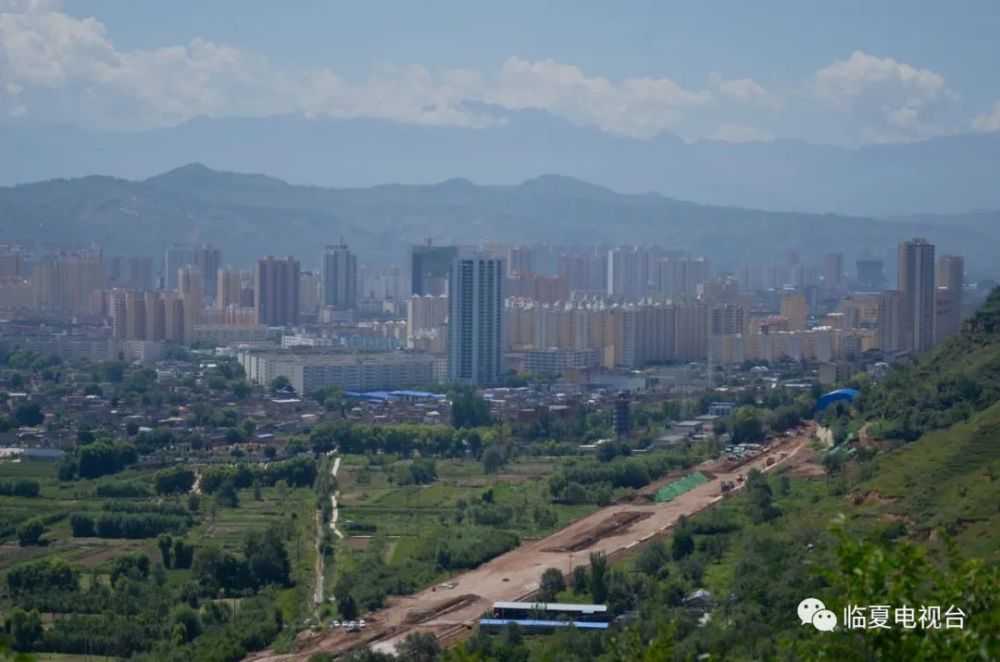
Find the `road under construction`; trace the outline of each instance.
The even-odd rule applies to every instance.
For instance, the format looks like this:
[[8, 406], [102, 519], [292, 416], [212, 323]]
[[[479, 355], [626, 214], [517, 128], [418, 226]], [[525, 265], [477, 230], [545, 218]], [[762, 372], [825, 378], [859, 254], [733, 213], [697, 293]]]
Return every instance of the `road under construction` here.
[[[336, 656], [363, 645], [389, 653], [398, 641], [413, 632], [431, 632], [446, 646], [472, 633], [482, 613], [490, 610], [494, 602], [531, 600], [538, 588], [541, 575], [546, 568], [557, 568], [568, 575], [576, 565], [586, 565], [592, 552], [602, 552], [612, 561], [635, 552], [647, 541], [666, 535], [681, 517], [691, 517], [743, 488], [745, 476], [753, 469], [769, 472], [782, 467], [793, 467], [814, 462], [810, 446], [816, 427], [812, 424], [800, 428], [790, 436], [777, 439], [755, 456], [737, 460], [727, 457], [709, 461], [659, 480], [630, 497], [597, 511], [542, 539], [528, 542], [474, 569], [456, 576], [445, 585], [429, 587], [412, 595], [392, 598], [388, 606], [364, 616], [368, 624], [364, 631], [352, 633], [341, 629], [318, 633], [305, 633], [298, 638], [296, 653], [284, 654], [264, 651], [251, 656], [250, 660], [267, 661], [306, 659], [314, 653], [325, 652]], [[660, 488], [697, 471], [707, 479], [666, 502], [658, 503], [651, 498]]]

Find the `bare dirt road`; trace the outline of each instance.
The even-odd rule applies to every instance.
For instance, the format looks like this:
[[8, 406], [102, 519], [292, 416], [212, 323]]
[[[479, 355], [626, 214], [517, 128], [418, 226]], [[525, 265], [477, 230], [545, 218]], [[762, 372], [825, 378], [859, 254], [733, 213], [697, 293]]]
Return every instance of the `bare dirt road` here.
[[[325, 598], [324, 585], [325, 563], [321, 548], [323, 536], [323, 522], [321, 518], [321, 513], [317, 510], [316, 517], [315, 564], [314, 568], [315, 576], [313, 601], [316, 606], [322, 605]], [[337, 529], [338, 509], [337, 498], [338, 490], [334, 488], [331, 498], [332, 512], [329, 527], [338, 538], [343, 538], [342, 533]], [[336, 486], [336, 479], [341, 459], [339, 454], [334, 460], [331, 466], [331, 475]], [[327, 454], [332, 456], [335, 451], [331, 451]]]
[[289, 655], [279, 655], [266, 651], [250, 656], [250, 660], [304, 660], [317, 651], [338, 655], [365, 643], [382, 652], [392, 650], [396, 642], [412, 632], [425, 631], [434, 633], [444, 643], [467, 634], [495, 601], [515, 601], [528, 598], [537, 590], [541, 573], [552, 566], [568, 574], [575, 565], [587, 564], [590, 552], [602, 552], [612, 559], [631, 553], [643, 543], [668, 531], [681, 516], [691, 516], [723, 499], [722, 482], [742, 488], [742, 478], [753, 468], [768, 471], [801, 461], [811, 453], [809, 447], [814, 428], [810, 426], [799, 430], [795, 436], [782, 439], [761, 455], [734, 469], [724, 461], [713, 461], [691, 469], [704, 472], [712, 479], [666, 503], [636, 502], [615, 504], [594, 513], [545, 538], [527, 543], [451, 580], [456, 588], [432, 587], [412, 595], [392, 599], [389, 606], [366, 616], [369, 626], [359, 634], [338, 630], [301, 638], [299, 652]]

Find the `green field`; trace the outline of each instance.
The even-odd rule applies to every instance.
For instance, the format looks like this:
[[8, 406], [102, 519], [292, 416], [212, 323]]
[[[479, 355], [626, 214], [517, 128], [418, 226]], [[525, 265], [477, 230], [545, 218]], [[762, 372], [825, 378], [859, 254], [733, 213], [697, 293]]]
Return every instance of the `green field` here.
[[[72, 564], [79, 571], [80, 585], [83, 591], [98, 584], [111, 588], [108, 571], [114, 558], [128, 553], [143, 552], [156, 567], [161, 557], [156, 538], [114, 539], [95, 537], [74, 537], [68, 523], [68, 515], [81, 512], [99, 513], [107, 499], [94, 495], [98, 486], [109, 482], [134, 481], [151, 487], [154, 470], [133, 468], [101, 479], [60, 482], [56, 477], [56, 463], [32, 461], [0, 464], [0, 482], [29, 478], [40, 482], [40, 494], [36, 498], [0, 496], [0, 525], [4, 533], [0, 546], [0, 576], [28, 562], [48, 558], [59, 558]], [[269, 598], [286, 623], [297, 624], [310, 613], [314, 576], [316, 495], [311, 487], [296, 488], [284, 487], [260, 487], [258, 500], [252, 489], [237, 490], [239, 508], [220, 507], [210, 495], [200, 497], [193, 525], [183, 537], [198, 550], [210, 545], [240, 555], [247, 532], [271, 529], [280, 532], [288, 554], [294, 586], [275, 590]], [[20, 523], [37, 517], [46, 524], [41, 546], [20, 546], [15, 532]], [[191, 570], [172, 568], [163, 574], [164, 589], [179, 591], [193, 579]], [[184, 508], [190, 508], [188, 495], [170, 497], [124, 498], [112, 500], [138, 504], [175, 503]], [[287, 648], [298, 627], [284, 630], [275, 643], [278, 648]], [[83, 660], [80, 656], [40, 653], [40, 660]], [[42, 612], [42, 620], [48, 628], [59, 615]], [[0, 596], [0, 609], [6, 612], [10, 606]], [[230, 604], [239, 605], [243, 600], [234, 600]]]
[[[553, 470], [552, 462], [541, 459], [518, 460], [505, 467], [501, 473], [490, 476], [484, 474], [479, 462], [468, 460], [444, 460], [437, 462], [438, 479], [430, 485], [392, 485], [382, 471], [368, 470], [368, 482], [358, 483], [358, 475], [363, 465], [357, 456], [347, 456], [341, 466], [338, 486], [341, 492], [341, 522], [348, 526], [347, 522], [375, 526], [378, 533], [390, 536], [407, 536], [420, 535], [422, 528], [429, 523], [452, 518], [461, 501], [469, 503], [480, 499], [486, 490], [492, 490], [494, 503], [512, 508], [516, 516], [510, 525], [502, 527], [527, 538], [537, 537], [564, 526], [595, 510], [595, 506], [551, 504], [546, 480]], [[534, 506], [543, 506], [552, 510], [556, 518], [554, 526], [540, 526], [531, 518]]]

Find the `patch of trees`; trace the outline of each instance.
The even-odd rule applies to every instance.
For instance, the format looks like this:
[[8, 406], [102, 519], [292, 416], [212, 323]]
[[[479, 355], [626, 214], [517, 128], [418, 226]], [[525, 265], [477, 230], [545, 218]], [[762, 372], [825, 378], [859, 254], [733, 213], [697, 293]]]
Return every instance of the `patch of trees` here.
[[555, 500], [568, 504], [589, 503], [601, 503], [598, 497], [609, 498], [609, 493], [598, 488], [602, 486], [609, 488], [627, 488], [638, 489], [667, 474], [669, 471], [687, 466], [688, 462], [685, 456], [672, 453], [658, 453], [638, 456], [617, 457], [609, 462], [603, 462], [590, 458], [579, 461], [563, 468], [549, 478], [549, 492]]
[[73, 513], [69, 519], [71, 530], [74, 537], [91, 537], [136, 539], [156, 537], [162, 533], [182, 534], [192, 525], [193, 518], [190, 512], [177, 504], [152, 504], [121, 502], [108, 502], [103, 505], [106, 511], [96, 516], [88, 513]]
[[45, 531], [44, 523], [38, 518], [32, 518], [23, 523], [18, 527], [17, 532], [18, 539], [21, 546], [33, 546], [42, 544], [42, 536]]
[[474, 428], [492, 425], [492, 418], [489, 403], [471, 388], [466, 388], [451, 394], [452, 404], [451, 409], [452, 427], [457, 428]]
[[15, 608], [5, 623], [5, 629], [10, 633], [14, 648], [22, 651], [29, 650], [42, 635], [43, 631], [41, 616], [38, 610], [26, 611], [20, 608]]
[[112, 559], [110, 570], [110, 580], [113, 586], [121, 577], [127, 577], [134, 580], [144, 580], [149, 577], [150, 567], [150, 559], [146, 554], [140, 553], [131, 553], [117, 556]]
[[482, 450], [481, 457], [484, 473], [491, 475], [496, 473], [509, 462], [512, 454], [512, 450], [510, 444], [497, 442], [489, 444]]
[[273, 531], [263, 532], [256, 531], [248, 533], [243, 544], [242, 555], [237, 555], [213, 546], [199, 549], [192, 566], [195, 579], [207, 594], [212, 595], [221, 592], [226, 595], [235, 595], [247, 590], [256, 590], [267, 585], [288, 586], [292, 585], [289, 557], [282, 538]]
[[19, 479], [14, 481], [0, 481], [0, 496], [10, 496], [28, 498], [34, 498], [39, 496], [40, 492], [40, 485], [38, 481], [30, 479]]
[[488, 489], [482, 494], [480, 499], [469, 504], [463, 500], [458, 500], [455, 518], [457, 523], [467, 522], [482, 526], [499, 527], [508, 526], [514, 517], [514, 510], [510, 506], [494, 503], [493, 489]]
[[191, 568], [195, 549], [193, 544], [186, 542], [183, 538], [175, 537], [165, 533], [158, 536], [157, 545], [161, 554], [161, 562], [165, 568], [184, 569]]
[[102, 510], [110, 512], [133, 513], [153, 513], [162, 515], [177, 516], [191, 520], [192, 516], [188, 509], [179, 503], [171, 502], [137, 502], [122, 500], [113, 500], [102, 503]]
[[135, 481], [114, 481], [97, 486], [95, 490], [95, 496], [102, 498], [147, 498], [153, 496], [153, 492], [146, 486]]
[[187, 520], [179, 517], [150, 514], [139, 514], [135, 515], [120, 513], [102, 514], [96, 521], [96, 530], [98, 537], [107, 538], [129, 538], [133, 539], [155, 537], [163, 532], [176, 533], [183, 533], [187, 528]]
[[66, 457], [61, 463], [58, 470], [59, 480], [72, 480], [76, 478], [91, 479], [106, 475], [117, 473], [138, 460], [138, 454], [135, 446], [128, 442], [120, 440], [101, 440], [84, 446], [78, 447], [74, 455]]
[[57, 557], [52, 557], [26, 563], [16, 567], [7, 573], [7, 585], [11, 594], [15, 596], [30, 593], [41, 593], [51, 591], [75, 591], [79, 586], [79, 576], [77, 571], [66, 561]]
[[196, 478], [195, 473], [191, 468], [184, 466], [178, 466], [158, 471], [154, 476], [154, 486], [157, 494], [171, 494], [188, 493], [194, 484]]
[[734, 410], [731, 418], [732, 436], [732, 441], [737, 444], [746, 443], [754, 443], [762, 441], [765, 437], [764, 420], [757, 408], [752, 406], [741, 406]]
[[[344, 421], [317, 425], [310, 431], [310, 442], [314, 452], [326, 452], [338, 446], [342, 453], [363, 454], [379, 452], [407, 457], [417, 453], [423, 457], [463, 457], [468, 450], [477, 455], [472, 438], [473, 433], [464, 429], [455, 429], [441, 425], [404, 424], [392, 425], [378, 425], [356, 424]], [[487, 433], [491, 431], [478, 430], [476, 434]]]
[[135, 437], [134, 443], [139, 453], [145, 455], [150, 455], [161, 449], [173, 446], [177, 440], [173, 431], [165, 428], [160, 428], [150, 431], [138, 432]]
[[444, 539], [426, 540], [422, 553], [428, 558], [433, 547], [434, 552], [433, 557], [440, 568], [444, 570], [460, 570], [474, 568], [491, 559], [511, 549], [519, 544], [519, 538], [512, 533], [482, 526], [462, 526], [448, 528]]
[[173, 639], [181, 645], [170, 650], [160, 650], [136, 658], [141, 662], [187, 662], [191, 660], [210, 660], [214, 662], [238, 662], [252, 652], [264, 649], [281, 633], [284, 623], [281, 610], [274, 605], [275, 596], [265, 591], [260, 595], [244, 598], [241, 602], [237, 617], [233, 618], [228, 609], [223, 603], [209, 603], [199, 617], [204, 633], [191, 640], [190, 638], [196, 630], [191, 627], [193, 621], [191, 615], [177, 608], [169, 621], [173, 631], [179, 633], [178, 626], [182, 626], [184, 635]]
[[551, 602], [555, 600], [559, 593], [566, 590], [566, 583], [562, 571], [556, 568], [547, 568], [541, 576], [538, 596], [538, 600], [542, 602]]
[[397, 463], [393, 468], [392, 477], [394, 482], [398, 485], [409, 485], [413, 484], [418, 485], [430, 484], [437, 479], [437, 470], [436, 463], [430, 459], [418, 459], [408, 463]]
[[769, 522], [781, 514], [773, 502], [773, 492], [765, 475], [757, 469], [752, 469], [747, 477], [746, 484], [748, 499], [748, 513], [752, 521], [756, 523]]
[[202, 471], [202, 490], [210, 494], [215, 492], [228, 480], [235, 488], [242, 489], [251, 487], [255, 481], [264, 486], [273, 486], [279, 481], [284, 480], [289, 486], [300, 487], [312, 486], [317, 477], [317, 463], [313, 458], [298, 457], [287, 460], [271, 463], [265, 467], [243, 463], [235, 465], [221, 465], [208, 467]]
[[[226, 603], [203, 599], [202, 587], [192, 581], [181, 583], [167, 582], [164, 570], [141, 552], [116, 556], [105, 565], [111, 582], [91, 582], [87, 588], [81, 588], [74, 568], [59, 560], [29, 562], [13, 569], [7, 578], [11, 608], [5, 611], [6, 622], [0, 625], [17, 636], [12, 641], [16, 650], [103, 656], [152, 662], [197, 660], [236, 661], [271, 644], [282, 630], [283, 620], [275, 591], [267, 589], [253, 596], [243, 595], [237, 612]], [[39, 614], [48, 612], [57, 614], [48, 627], [41, 629]], [[251, 564], [255, 573], [264, 572], [259, 561]], [[267, 555], [251, 551], [250, 557]]]
[[19, 405], [15, 410], [14, 417], [22, 426], [33, 427], [40, 425], [44, 422], [45, 417], [38, 403], [32, 402], [26, 402]]

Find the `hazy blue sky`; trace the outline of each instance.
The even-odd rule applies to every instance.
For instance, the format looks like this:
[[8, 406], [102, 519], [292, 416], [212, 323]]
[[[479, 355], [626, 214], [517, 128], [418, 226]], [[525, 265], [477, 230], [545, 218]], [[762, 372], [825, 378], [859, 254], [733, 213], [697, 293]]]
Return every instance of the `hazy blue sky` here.
[[800, 138], [831, 144], [908, 141], [945, 134], [1000, 130], [1000, 2], [856, 1], [831, 2], [781, 1], [457, 2], [214, 1], [0, 0], [0, 122], [66, 122], [105, 130], [142, 129], [177, 124], [199, 114], [214, 116], [293, 114], [340, 117], [379, 117], [406, 122], [480, 127], [504, 121], [490, 106], [512, 110], [541, 108], [575, 123], [641, 139], [667, 130], [689, 140], [714, 139], [734, 141]]

